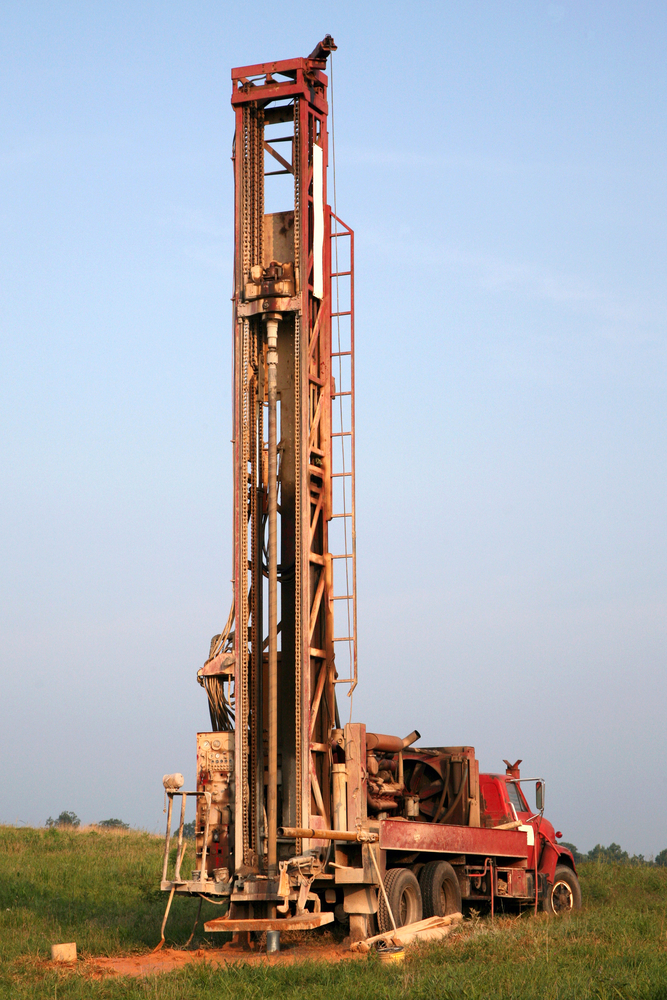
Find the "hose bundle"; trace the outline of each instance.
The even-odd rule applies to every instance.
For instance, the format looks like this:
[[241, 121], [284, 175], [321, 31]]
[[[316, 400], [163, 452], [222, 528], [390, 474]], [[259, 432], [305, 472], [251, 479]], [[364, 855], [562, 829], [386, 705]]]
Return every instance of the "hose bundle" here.
[[222, 654], [233, 654], [234, 642], [234, 633], [232, 629], [236, 612], [233, 603], [225, 627], [220, 634], [214, 636], [211, 641], [209, 656], [203, 668], [198, 671], [197, 678], [200, 685], [205, 689], [208, 700], [212, 731], [227, 732], [234, 730], [235, 714], [234, 670], [211, 674], [204, 673], [205, 669], [214, 659]]

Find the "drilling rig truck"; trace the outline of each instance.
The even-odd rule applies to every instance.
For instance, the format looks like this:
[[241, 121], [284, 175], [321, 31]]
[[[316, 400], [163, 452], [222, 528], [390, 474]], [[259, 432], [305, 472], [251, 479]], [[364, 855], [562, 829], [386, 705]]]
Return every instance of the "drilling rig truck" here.
[[[581, 896], [574, 860], [544, 816], [544, 780], [521, 778], [518, 760], [498, 774], [481, 774], [472, 746], [421, 747], [417, 730], [405, 738], [368, 731], [364, 723], [341, 723], [337, 696], [342, 686], [350, 695], [357, 683], [354, 354], [354, 234], [327, 202], [329, 148], [327, 59], [336, 47], [329, 35], [306, 57], [233, 69], [235, 229], [233, 314], [234, 596], [230, 616], [197, 677], [208, 697], [212, 730], [196, 734], [196, 789], [185, 791], [181, 774], [165, 775], [168, 815], [161, 888], [165, 891], [229, 903], [225, 915], [204, 924], [207, 931], [252, 932], [319, 928], [335, 920], [347, 924], [352, 941], [429, 917], [459, 912], [463, 903], [484, 907], [530, 906], [558, 914], [580, 907]], [[188, 798], [196, 800], [196, 864], [184, 872], [184, 823]], [[174, 799], [180, 803], [176, 862], [169, 861]], [[535, 782], [535, 809], [525, 799], [526, 783]]]

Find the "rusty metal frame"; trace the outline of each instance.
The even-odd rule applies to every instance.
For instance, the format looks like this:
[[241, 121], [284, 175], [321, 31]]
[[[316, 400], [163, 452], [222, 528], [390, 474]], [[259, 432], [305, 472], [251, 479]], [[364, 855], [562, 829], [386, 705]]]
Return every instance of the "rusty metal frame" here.
[[[259, 534], [258, 495], [262, 487], [261, 438], [256, 429], [264, 408], [257, 404], [257, 380], [261, 367], [261, 322], [268, 309], [294, 314], [295, 458], [295, 726], [297, 799], [295, 812], [300, 826], [331, 825], [331, 760], [327, 749], [330, 730], [336, 725], [333, 567], [328, 548], [328, 522], [331, 515], [331, 222], [326, 193], [328, 149], [326, 60], [311, 57], [233, 69], [232, 104], [236, 113], [235, 166], [236, 196], [235, 256], [234, 458], [235, 474], [234, 532], [235, 550], [234, 588], [237, 625], [235, 633], [236, 677], [236, 817], [235, 864], [257, 865], [261, 854], [260, 832], [263, 791], [263, 745], [261, 729], [261, 667], [264, 642], [261, 607], [262, 587], [256, 541]], [[296, 287], [293, 297], [261, 302], [243, 302], [244, 272], [262, 262], [263, 176], [274, 172], [294, 174], [294, 232]], [[291, 141], [291, 163], [272, 148], [273, 139], [264, 139], [263, 121], [273, 124], [293, 122], [293, 136], [280, 136], [279, 141]], [[316, 293], [315, 211], [322, 211], [324, 288], [320, 298]], [[315, 146], [322, 150], [321, 205], [315, 206]], [[283, 169], [264, 172], [258, 165], [265, 152], [274, 157]], [[290, 665], [282, 662], [278, 670], [290, 670]]]
[[485, 857], [490, 856], [525, 860], [528, 856], [527, 835], [522, 831], [505, 831], [488, 829], [396, 820], [383, 820], [380, 824], [380, 846], [382, 850], [430, 852], [435, 853]]
[[302, 771], [301, 826], [310, 827], [314, 815], [324, 827], [331, 824], [329, 756], [315, 748], [314, 744], [326, 745], [330, 729], [336, 724], [333, 694], [334, 650], [332, 641], [330, 561], [328, 551], [328, 523], [331, 507], [331, 297], [330, 282], [325, 280], [322, 300], [314, 295], [315, 165], [313, 146], [318, 145], [322, 152], [322, 223], [325, 229], [323, 271], [325, 277], [330, 273], [329, 222], [326, 192], [328, 141], [326, 113], [305, 101], [301, 101], [299, 174], [302, 180], [300, 272], [304, 279], [302, 283], [301, 398], [302, 441], [301, 466], [301, 503], [297, 499], [302, 558], [302, 624], [301, 749], [307, 764]]

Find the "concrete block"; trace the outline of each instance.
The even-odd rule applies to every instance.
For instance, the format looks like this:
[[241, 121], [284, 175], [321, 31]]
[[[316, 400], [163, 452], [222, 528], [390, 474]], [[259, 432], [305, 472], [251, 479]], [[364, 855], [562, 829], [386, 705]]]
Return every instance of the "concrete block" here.
[[60, 944], [53, 944], [51, 948], [51, 955], [52, 961], [65, 963], [76, 962], [77, 958], [77, 954], [76, 943], [64, 943]]

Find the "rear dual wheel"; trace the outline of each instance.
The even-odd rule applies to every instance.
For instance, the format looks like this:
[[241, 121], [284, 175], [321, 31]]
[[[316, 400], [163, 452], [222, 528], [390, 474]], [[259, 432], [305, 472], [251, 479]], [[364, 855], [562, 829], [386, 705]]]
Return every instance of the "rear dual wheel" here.
[[445, 916], [461, 911], [461, 892], [459, 883], [456, 873], [451, 865], [445, 861], [431, 861], [422, 867], [419, 878], [423, 907], [423, 914], [425, 918], [436, 916]]
[[[419, 883], [412, 871], [406, 868], [394, 868], [387, 871], [384, 880], [384, 887], [387, 897], [397, 928], [422, 920], [422, 898]], [[384, 894], [380, 891], [378, 903], [377, 922], [380, 933], [385, 933], [393, 930], [393, 924], [385, 901]]]

